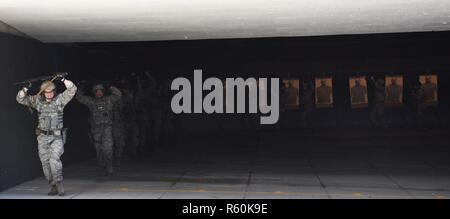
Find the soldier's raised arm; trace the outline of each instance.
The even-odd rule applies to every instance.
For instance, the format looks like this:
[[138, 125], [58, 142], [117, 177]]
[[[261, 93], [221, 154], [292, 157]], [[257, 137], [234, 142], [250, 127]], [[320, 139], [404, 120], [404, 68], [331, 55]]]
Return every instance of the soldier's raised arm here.
[[120, 100], [122, 96], [122, 92], [117, 88], [113, 86], [110, 86], [109, 91], [110, 89], [111, 95], [109, 97], [112, 103], [116, 102]]
[[64, 84], [66, 88], [66, 89], [61, 95], [61, 100], [64, 107], [68, 102], [70, 102], [77, 92], [77, 88], [75, 84], [71, 81], [67, 79], [63, 78], [61, 80]]
[[138, 105], [141, 100], [143, 95], [143, 91], [142, 84], [141, 80], [139, 76], [137, 76], [137, 89], [136, 94], [134, 100], [136, 106], [138, 106]]
[[17, 102], [20, 104], [30, 107], [35, 108], [36, 102], [35, 102], [37, 97], [35, 96], [33, 96], [27, 95], [28, 90], [31, 86], [31, 83], [28, 87], [24, 87], [20, 90], [19, 91], [16, 97]]
[[75, 98], [82, 104], [87, 105], [91, 105], [95, 102], [94, 101], [93, 97], [88, 96], [87, 97], [84, 93], [83, 89], [79, 89], [77, 93], [76, 91], [76, 95]]

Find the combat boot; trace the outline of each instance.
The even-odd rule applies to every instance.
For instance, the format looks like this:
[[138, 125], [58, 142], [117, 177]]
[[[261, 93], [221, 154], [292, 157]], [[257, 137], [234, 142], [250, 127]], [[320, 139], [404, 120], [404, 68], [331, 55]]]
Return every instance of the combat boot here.
[[64, 196], [65, 194], [65, 193], [62, 182], [60, 182], [56, 184], [57, 192], [59, 196]]
[[51, 185], [51, 188], [49, 192], [48, 193], [49, 196], [53, 196], [58, 194], [58, 191], [56, 185]]
[[110, 176], [114, 174], [114, 172], [113, 168], [111, 164], [107, 165], [106, 166], [106, 176]]

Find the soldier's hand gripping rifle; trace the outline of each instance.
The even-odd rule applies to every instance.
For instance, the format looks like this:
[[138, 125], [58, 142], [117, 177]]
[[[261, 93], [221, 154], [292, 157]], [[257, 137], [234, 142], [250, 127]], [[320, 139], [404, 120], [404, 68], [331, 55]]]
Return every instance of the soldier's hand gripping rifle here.
[[29, 84], [31, 84], [35, 82], [40, 82], [48, 80], [54, 80], [57, 78], [63, 78], [67, 77], [68, 73], [66, 72], [58, 72], [52, 75], [44, 76], [28, 79], [24, 81], [13, 83], [13, 85], [18, 85], [29, 86]]
[[[68, 76], [68, 73], [66, 72], [57, 72], [57, 73], [47, 76], [43, 76], [26, 80], [25, 81], [13, 83], [13, 85], [21, 85], [28, 88], [29, 89], [32, 85], [32, 83], [37, 82], [47, 81], [48, 80], [52, 82], [57, 79], [62, 79]], [[38, 92], [36, 96], [39, 96], [50, 84], [46, 85], [48, 86], [41, 87], [40, 91]], [[29, 109], [30, 113], [33, 113], [33, 111], [29, 106]]]
[[[52, 82], [56, 79], [62, 79], [68, 76], [68, 73], [67, 72], [63, 72], [61, 73], [55, 73], [54, 75], [50, 76], [48, 76], [46, 80], [49, 80], [50, 78], [50, 82]], [[51, 84], [46, 85], [48, 86], [41, 87], [41, 88], [37, 95], [39, 95]]]

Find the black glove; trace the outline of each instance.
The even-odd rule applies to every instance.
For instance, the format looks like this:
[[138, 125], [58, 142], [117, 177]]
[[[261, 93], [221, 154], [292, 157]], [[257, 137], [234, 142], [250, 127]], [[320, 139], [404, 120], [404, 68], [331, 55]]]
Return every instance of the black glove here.
[[56, 73], [55, 76], [56, 78], [57, 76], [57, 79], [61, 80], [68, 76], [68, 73], [66, 72], [58, 72], [60, 73]]
[[29, 89], [32, 87], [32, 83], [30, 82], [29, 82], [23, 87]]

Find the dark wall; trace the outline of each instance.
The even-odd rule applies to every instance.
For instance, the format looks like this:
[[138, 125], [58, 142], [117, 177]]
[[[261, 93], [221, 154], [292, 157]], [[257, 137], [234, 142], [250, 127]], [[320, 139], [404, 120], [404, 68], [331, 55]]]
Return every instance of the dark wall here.
[[[36, 114], [30, 114], [26, 108], [16, 102], [15, 98], [20, 86], [12, 86], [14, 82], [45, 75], [50, 75], [57, 71], [69, 71], [69, 78], [75, 81], [88, 77], [90, 72], [100, 75], [108, 75], [115, 66], [111, 58], [102, 54], [89, 53], [82, 49], [41, 43], [36, 41], [6, 34], [0, 34], [0, 97], [1, 101], [0, 126], [0, 190], [43, 174], [37, 152], [37, 143], [34, 133], [34, 129], [37, 123]], [[86, 159], [94, 155], [94, 151], [86, 136], [87, 124], [85, 120], [88, 111], [74, 99], [65, 107], [65, 126], [69, 128], [68, 142], [65, 146], [65, 152], [62, 158], [64, 164], [66, 165]], [[40, 84], [36, 83], [29, 93], [34, 94]], [[65, 88], [59, 81], [57, 85], [60, 92]]]

